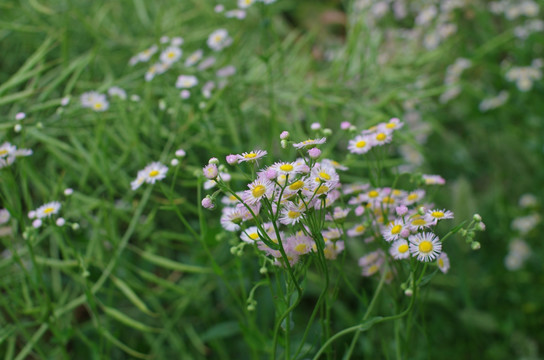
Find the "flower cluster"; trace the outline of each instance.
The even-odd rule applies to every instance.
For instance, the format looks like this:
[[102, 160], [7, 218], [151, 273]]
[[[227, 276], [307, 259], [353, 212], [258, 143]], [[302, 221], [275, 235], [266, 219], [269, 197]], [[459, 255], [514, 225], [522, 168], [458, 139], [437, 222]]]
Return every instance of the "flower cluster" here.
[[[42, 205], [34, 210], [30, 211], [28, 215], [29, 219], [33, 219], [32, 225], [34, 228], [38, 228], [42, 226], [44, 220], [47, 219], [52, 218], [53, 216], [58, 214], [61, 208], [61, 203], [57, 201], [53, 201]], [[62, 226], [66, 223], [63, 217], [58, 217], [55, 222], [57, 226]]]
[[24, 157], [32, 155], [32, 150], [28, 149], [17, 149], [17, 146], [13, 145], [8, 142], [4, 142], [0, 147], [0, 169], [8, 166], [14, 163], [17, 157]]
[[[221, 224], [226, 231], [236, 232], [241, 231], [240, 237], [243, 244], [251, 243], [267, 255], [275, 259], [275, 264], [284, 266], [286, 261], [293, 266], [304, 255], [320, 251], [326, 259], [334, 259], [345, 247], [341, 239], [342, 232], [335, 224], [349, 213], [333, 206], [340, 196], [340, 182], [336, 162], [326, 159], [318, 161], [309, 154], [315, 153], [316, 146], [325, 142], [325, 138], [307, 140], [292, 145], [296, 148], [306, 152], [306, 156], [291, 162], [281, 161], [259, 169], [255, 179], [249, 183], [245, 191], [233, 192], [226, 184], [212, 160], [203, 170], [207, 179], [215, 179], [221, 190], [228, 195], [221, 201], [227, 205], [222, 211]], [[257, 166], [258, 160], [263, 158], [268, 152], [261, 150], [254, 150], [249, 152], [227, 156], [227, 163], [232, 164], [247, 163], [251, 166]], [[212, 209], [214, 196], [205, 198], [202, 205]], [[317, 219], [322, 219], [330, 226], [324, 227], [318, 225]]]
[[353, 139], [349, 141], [348, 149], [351, 153], [358, 154], [365, 154], [371, 149], [376, 146], [381, 146], [390, 143], [393, 138], [393, 132], [403, 126], [403, 123], [397, 118], [392, 118], [386, 123], [382, 123], [363, 131]]
[[530, 66], [522, 67], [512, 67], [507, 71], [505, 76], [508, 81], [517, 83], [516, 85], [520, 91], [525, 92], [531, 90], [534, 82], [542, 78], [542, 72], [540, 68], [542, 67], [542, 59], [535, 59]]
[[503, 105], [507, 102], [509, 98], [509, 94], [507, 91], [503, 90], [497, 96], [489, 98], [483, 99], [479, 105], [479, 109], [481, 112], [485, 112], [490, 110], [495, 109]]

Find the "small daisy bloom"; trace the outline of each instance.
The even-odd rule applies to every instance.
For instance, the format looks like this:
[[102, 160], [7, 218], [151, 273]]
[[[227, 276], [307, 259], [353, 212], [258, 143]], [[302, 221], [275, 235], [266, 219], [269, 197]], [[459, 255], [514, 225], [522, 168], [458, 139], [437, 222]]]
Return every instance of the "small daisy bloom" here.
[[243, 231], [240, 236], [241, 240], [247, 243], [253, 243], [260, 240], [260, 237], [258, 229], [256, 226], [252, 226]]
[[240, 20], [244, 19], [246, 16], [246, 11], [244, 10], [238, 9], [235, 9], [225, 12], [225, 17], [228, 18], [236, 18]]
[[401, 240], [394, 241], [389, 250], [389, 252], [394, 259], [404, 259], [409, 258], [410, 254], [408, 241], [404, 239], [399, 239]]
[[358, 154], [364, 154], [369, 151], [372, 147], [373, 145], [372, 140], [368, 137], [370, 136], [364, 136], [358, 135], [360, 136], [357, 136], [353, 139], [349, 141], [348, 145], [348, 149], [351, 153]]
[[297, 223], [302, 219], [304, 211], [301, 207], [290, 202], [288, 202], [286, 206], [281, 210], [281, 216], [279, 219], [280, 223], [287, 225], [293, 225]]
[[317, 139], [310, 139], [297, 143], [293, 144], [293, 148], [294, 147], [298, 149], [309, 147], [322, 144], [326, 142], [326, 138], [324, 136], [323, 138]]
[[153, 184], [157, 181], [160, 180], [164, 179], [168, 170], [168, 167], [163, 164], [159, 162], [152, 162], [143, 169], [143, 170], [145, 177], [145, 182]]
[[343, 241], [339, 241], [335, 242], [331, 242], [327, 243], [323, 251], [324, 253], [325, 258], [329, 260], [335, 260], [339, 254], [343, 251], [345, 247]]
[[243, 9], [250, 7], [255, 1], [256, 0], [238, 0], [238, 8]]
[[295, 194], [302, 189], [308, 186], [305, 179], [299, 179], [295, 181], [286, 186], [284, 190], [284, 197], [288, 198], [289, 197]]
[[262, 177], [257, 179], [248, 185], [249, 190], [245, 190], [242, 198], [245, 203], [252, 205], [258, 202], [264, 197], [271, 198], [274, 192], [275, 185], [269, 180]]
[[217, 76], [222, 78], [231, 76], [235, 74], [236, 73], [236, 69], [234, 66], [230, 65], [228, 66], [227, 66], [217, 70], [216, 74]]
[[417, 231], [424, 228], [427, 228], [436, 224], [435, 220], [429, 220], [426, 218], [419, 215], [416, 215], [410, 219], [407, 225], [411, 231]]
[[325, 242], [329, 241], [330, 240], [336, 240], [340, 238], [342, 236], [343, 232], [340, 230], [336, 228], [327, 228], [329, 229], [325, 229], [322, 231], [322, 235], [323, 237]]
[[159, 58], [161, 62], [165, 63], [172, 64], [179, 60], [180, 59], [182, 55], [182, 51], [179, 47], [175, 46], [171, 46], [167, 48], [161, 53]]
[[153, 45], [153, 46], [137, 54], [138, 61], [142, 62], [146, 62], [150, 60], [151, 56], [155, 54], [158, 50], [158, 46], [157, 45]]
[[402, 219], [397, 219], [392, 222], [384, 229], [382, 230], [382, 234], [384, 238], [387, 242], [390, 242], [398, 239], [401, 235], [402, 231], [405, 227], [405, 226], [402, 221]]
[[197, 69], [201, 71], [207, 70], [209, 68], [213, 66], [216, 62], [216, 58], [212, 56], [205, 58], [198, 66]]
[[354, 237], [362, 234], [365, 232], [366, 228], [363, 224], [358, 224], [347, 230], [347, 235], [351, 237]]
[[442, 245], [439, 239], [435, 234], [428, 232], [424, 232], [413, 235], [409, 237], [410, 245], [410, 253], [415, 256], [416, 256], [419, 261], [427, 262], [432, 261], [438, 258], [439, 254], [441, 253]]
[[137, 175], [136, 179], [131, 182], [131, 188], [133, 191], [137, 189], [145, 182], [146, 178], [146, 176], [143, 170], [140, 170]]
[[220, 219], [220, 223], [225, 230], [232, 232], [238, 231], [240, 228], [239, 224], [244, 220], [243, 215], [239, 208], [229, 207], [223, 209], [223, 213]]
[[397, 118], [391, 118], [388, 123], [383, 123], [379, 125], [378, 126], [379, 129], [385, 132], [393, 132], [393, 131], [401, 128], [404, 124]]
[[184, 39], [181, 37], [173, 37], [171, 40], [171, 45], [174, 46], [180, 46], [184, 43]]
[[392, 140], [392, 134], [389, 132], [382, 131], [378, 131], [378, 132], [373, 135], [372, 135], [371, 139], [373, 143], [373, 145], [380, 146], [391, 142]]
[[296, 162], [292, 163], [284, 162], [279, 162], [270, 166], [269, 169], [273, 169], [274, 170], [279, 174], [290, 175], [294, 176], [294, 175], [307, 172], [308, 168], [305, 164], [298, 163]]
[[216, 164], [209, 164], [205, 166], [204, 165], [203, 172], [204, 176], [208, 179], [212, 180], [216, 178], [218, 175], [218, 169]]
[[8, 210], [6, 209], [0, 209], [0, 224], [4, 224], [8, 222], [10, 218], [10, 214]]
[[8, 142], [4, 142], [1, 146], [0, 144], [0, 158], [7, 158], [13, 155], [17, 149], [17, 147]]
[[359, 259], [359, 266], [362, 267], [362, 275], [366, 277], [371, 276], [378, 272], [385, 260], [384, 254], [382, 250], [377, 250], [364, 256]]
[[418, 189], [408, 193], [403, 201], [403, 204], [407, 206], [415, 203], [423, 199], [425, 195], [425, 191], [423, 190]]
[[61, 207], [61, 206], [60, 202], [55, 201], [53, 202], [47, 203], [41, 206], [35, 210], [35, 214], [36, 218], [40, 219], [45, 218], [58, 213]]
[[245, 152], [240, 155], [237, 155], [238, 161], [238, 162], [255, 161], [267, 155], [267, 151], [261, 150], [254, 150], [250, 152]]
[[288, 253], [294, 253], [298, 255], [303, 255], [308, 253], [312, 251], [312, 247], [313, 241], [310, 237], [300, 234], [296, 234], [298, 235], [291, 236], [285, 239], [286, 245], [286, 249]]
[[197, 85], [198, 84], [198, 80], [195, 76], [191, 75], [179, 75], [177, 79], [175, 87], [185, 89], [191, 88]]
[[203, 50], [200, 49], [194, 52], [190, 55], [188, 57], [185, 61], [185, 65], [186, 67], [190, 67], [194, 65], [203, 58]]
[[422, 174], [423, 180], [424, 180], [426, 185], [444, 185], [445, 183], [445, 179], [438, 175], [430, 175], [424, 174], [423, 176]]
[[442, 210], [436, 209], [432, 210], [429, 210], [425, 215], [426, 220], [435, 221], [446, 219], [453, 219], [454, 215], [452, 211], [447, 210], [443, 209]]
[[351, 210], [351, 209], [348, 208], [344, 209], [340, 207], [335, 207], [333, 211], [333, 212], [332, 216], [326, 213], [325, 220], [330, 221], [345, 219]]
[[219, 51], [229, 46], [232, 42], [232, 38], [229, 37], [228, 32], [227, 30], [223, 29], [218, 29], [210, 34], [207, 41], [207, 45], [213, 50], [215, 51]]
[[114, 86], [108, 89], [108, 95], [112, 97], [117, 97], [123, 100], [126, 100], [127, 96], [126, 91], [123, 89], [117, 86]]
[[444, 252], [442, 252], [438, 258], [437, 263], [437, 264], [439, 268], [443, 273], [447, 273], [450, 267], [450, 263], [448, 255]]
[[349, 169], [349, 168], [345, 166], [334, 160], [327, 159], [323, 159], [321, 162], [321, 163], [323, 166], [327, 166], [335, 168], [336, 170], [340, 170], [345, 171]]

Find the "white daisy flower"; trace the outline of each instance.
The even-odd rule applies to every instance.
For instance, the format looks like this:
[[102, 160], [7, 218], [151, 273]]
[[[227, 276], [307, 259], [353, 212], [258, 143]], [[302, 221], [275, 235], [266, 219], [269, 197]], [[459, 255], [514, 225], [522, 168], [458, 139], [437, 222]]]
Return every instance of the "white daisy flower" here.
[[255, 0], [238, 0], [237, 4], [238, 6], [238, 8], [243, 9], [250, 7], [254, 2], [255, 4]]
[[425, 195], [425, 191], [420, 189], [417, 189], [407, 194], [405, 199], [403, 200], [403, 204], [407, 206], [415, 203], [423, 199]]
[[437, 263], [437, 264], [439, 268], [443, 273], [447, 273], [450, 267], [450, 263], [449, 258], [445, 252], [442, 252], [438, 258]]
[[402, 221], [402, 219], [396, 219], [388, 225], [385, 229], [383, 229], [381, 233], [386, 241], [389, 242], [396, 240], [401, 236], [401, 233], [405, 226]]
[[229, 46], [232, 42], [232, 38], [229, 37], [228, 32], [226, 29], [218, 29], [210, 34], [207, 41], [207, 44], [211, 49], [215, 51], [219, 51]]
[[157, 181], [164, 179], [168, 170], [167, 166], [159, 162], [153, 162], [145, 167], [143, 171], [146, 176], [145, 182], [153, 184]]
[[294, 253], [297, 255], [303, 255], [308, 253], [312, 251], [313, 240], [309, 237], [305, 235], [301, 234], [296, 234], [298, 235], [291, 236], [285, 239], [286, 246], [286, 250], [289, 254]]
[[245, 152], [240, 155], [236, 155], [238, 159], [238, 162], [255, 161], [263, 157], [267, 154], [267, 151], [261, 150], [254, 150], [250, 152]]
[[203, 50], [200, 49], [194, 52], [190, 55], [188, 57], [185, 61], [185, 65], [186, 67], [190, 67], [194, 65], [203, 58]]
[[432, 221], [436, 221], [446, 219], [453, 219], [454, 215], [452, 211], [447, 210], [443, 209], [442, 210], [436, 209], [432, 210], [428, 210], [426, 214], [425, 213], [426, 220]]
[[269, 180], [261, 177], [257, 179], [248, 185], [249, 190], [244, 191], [244, 194], [242, 198], [244, 202], [250, 205], [253, 205], [259, 201], [264, 197], [271, 199], [274, 192], [275, 185]]
[[404, 259], [409, 258], [410, 254], [408, 241], [404, 239], [401, 239], [394, 242], [393, 243], [390, 248], [389, 251], [391, 255], [394, 259]]
[[198, 70], [202, 71], [206, 70], [211, 67], [216, 63], [216, 58], [214, 57], [208, 57], [202, 61], [198, 66]]
[[384, 132], [378, 132], [372, 136], [371, 140], [372, 140], [373, 145], [380, 146], [391, 142], [392, 140], [392, 134], [389, 132], [382, 131]]
[[242, 212], [237, 208], [232, 207], [228, 207], [223, 209], [223, 213], [220, 220], [221, 224], [225, 230], [233, 232], [238, 231], [240, 228], [239, 224], [244, 220]]
[[423, 176], [422, 174], [423, 180], [424, 180], [426, 185], [444, 185], [445, 183], [445, 179], [438, 175], [430, 175], [424, 174]]
[[191, 88], [197, 85], [198, 84], [198, 80], [195, 76], [191, 75], [179, 75], [177, 79], [175, 87], [184, 89]]
[[123, 89], [117, 86], [114, 86], [108, 89], [108, 95], [111, 97], [118, 97], [123, 100], [126, 100], [127, 96], [126, 91]]
[[61, 207], [61, 206], [60, 202], [56, 201], [48, 203], [47, 203], [41, 206], [35, 210], [35, 215], [37, 219], [48, 218], [58, 213]]
[[253, 243], [260, 240], [260, 237], [259, 232], [257, 226], [251, 226], [242, 232], [240, 236], [241, 240], [247, 243]]
[[347, 235], [351, 237], [354, 237], [360, 235], [364, 233], [366, 229], [365, 225], [361, 224], [356, 224], [351, 228], [347, 230]]
[[430, 232], [424, 232], [413, 235], [409, 237], [410, 245], [410, 253], [415, 256], [416, 256], [419, 261], [427, 262], [435, 260], [441, 254], [442, 245], [438, 237], [434, 234]]
[[153, 46], [141, 52], [137, 55], [138, 61], [142, 62], [146, 62], [150, 60], [151, 56], [155, 54], [158, 50], [158, 46], [157, 45], [153, 45]]
[[324, 136], [323, 138], [317, 139], [309, 139], [292, 145], [296, 148], [298, 149], [305, 148], [313, 146], [322, 144], [326, 142], [326, 138]]
[[349, 141], [348, 146], [348, 150], [352, 153], [359, 154], [363, 154], [369, 151], [372, 147], [372, 143], [371, 139], [367, 136], [363, 136], [359, 135], [360, 136], [357, 136], [353, 139]]
[[235, 9], [225, 12], [225, 17], [228, 18], [236, 18], [240, 20], [244, 19], [246, 16], [246, 11], [239, 9]]
[[175, 46], [170, 46], [167, 48], [161, 53], [159, 58], [161, 62], [165, 63], [172, 64], [179, 60], [181, 57], [183, 52], [182, 51], [179, 47]]
[[417, 231], [424, 228], [427, 228], [436, 224], [437, 223], [433, 220], [429, 220], [426, 218], [419, 215], [415, 216], [409, 220], [408, 225], [407, 223], [408, 227], [411, 231]]
[[281, 211], [281, 216], [279, 219], [280, 223], [287, 225], [293, 225], [297, 223], [303, 218], [304, 210], [299, 206], [290, 202], [288, 202], [285, 207]]

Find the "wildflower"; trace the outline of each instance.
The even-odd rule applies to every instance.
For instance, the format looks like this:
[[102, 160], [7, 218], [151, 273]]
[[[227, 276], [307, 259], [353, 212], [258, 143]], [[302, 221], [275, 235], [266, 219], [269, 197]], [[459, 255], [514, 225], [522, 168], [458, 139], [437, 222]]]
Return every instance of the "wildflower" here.
[[14, 127], [14, 132], [18, 133], [22, 131], [22, 125], [20, 124], [16, 124]]
[[161, 44], [165, 44], [169, 42], [170, 40], [171, 39], [167, 36], [161, 36], [159, 40], [159, 41]]
[[438, 175], [429, 175], [426, 174], [422, 175], [422, 177], [425, 182], [426, 185], [444, 185], [445, 183], [445, 179]]
[[235, 67], [231, 65], [232, 66], [227, 66], [217, 70], [216, 75], [219, 77], [228, 77], [233, 75], [236, 73], [236, 69]]
[[221, 4], [219, 4], [214, 7], [214, 11], [217, 13], [220, 13], [224, 11], [224, 6]]
[[35, 210], [35, 217], [39, 219], [45, 218], [47, 217], [48, 218], [58, 213], [61, 207], [61, 206], [60, 202], [56, 201], [48, 203], [47, 203], [41, 206]]
[[322, 144], [326, 142], [326, 138], [322, 137], [324, 138], [316, 139], [309, 139], [292, 145], [296, 148], [299, 149], [309, 147], [316, 145]]
[[426, 262], [435, 260], [441, 252], [442, 245], [439, 239], [435, 234], [428, 232], [423, 232], [409, 237], [410, 245], [410, 252], [412, 255], [417, 256], [417, 260]]
[[177, 79], [176, 84], [176, 88], [191, 88], [197, 85], [198, 84], [198, 80], [195, 76], [191, 75], [179, 75]]
[[223, 213], [220, 220], [221, 224], [225, 230], [233, 232], [239, 230], [240, 228], [239, 224], [244, 220], [242, 211], [238, 208], [231, 207], [223, 209]]
[[202, 88], [202, 93], [205, 98], [210, 98], [211, 96], [211, 92], [215, 87], [215, 83], [212, 81], [207, 81]]
[[66, 106], [68, 105], [70, 101], [70, 97], [66, 96], [67, 97], [63, 97], [60, 102], [61, 106]]
[[409, 222], [408, 225], [410, 229], [410, 230], [415, 231], [435, 225], [435, 221], [434, 220], [430, 220], [426, 218], [419, 215], [415, 215]]
[[81, 104], [83, 107], [90, 108], [97, 112], [105, 111], [109, 108], [109, 104], [107, 100], [105, 95], [95, 91], [91, 91], [82, 94], [80, 98]]
[[399, 205], [401, 206], [396, 207], [396, 209], [395, 209], [398, 216], [402, 216], [406, 214], [408, 212], [408, 208], [404, 205]]
[[238, 6], [240, 9], [244, 9], [247, 8], [253, 4], [256, 0], [238, 0]]
[[203, 198], [201, 202], [201, 204], [204, 208], [212, 210], [215, 206], [211, 197], [207, 196], [208, 197]]
[[60, 217], [55, 221], [56, 225], [60, 227], [64, 226], [66, 222], [64, 218]]
[[179, 160], [175, 158], [173, 159], [172, 159], [170, 163], [172, 165], [170, 166], [175, 166], [179, 165]]
[[179, 149], [175, 151], [175, 156], [178, 157], [185, 157], [186, 155], [186, 154], [185, 150], [181, 149]]
[[303, 255], [308, 253], [312, 251], [312, 246], [313, 240], [309, 237], [305, 235], [300, 234], [296, 234], [285, 239], [286, 245], [286, 251], [289, 253], [294, 253], [297, 255]]
[[447, 273], [450, 267], [450, 263], [449, 258], [445, 252], [442, 252], [438, 258], [437, 263], [437, 264], [439, 268], [443, 273]]
[[185, 65], [186, 67], [190, 67], [194, 65], [203, 58], [203, 50], [200, 49], [194, 52], [190, 55], [188, 57], [185, 61]]
[[218, 29], [210, 34], [207, 41], [207, 45], [213, 50], [215, 51], [219, 51], [229, 46], [232, 42], [232, 38], [229, 37], [227, 30], [223, 29]]
[[372, 252], [360, 258], [358, 262], [359, 266], [362, 267], [362, 275], [368, 277], [374, 274], [378, 271], [385, 260], [384, 252], [380, 249]]
[[73, 194], [73, 189], [71, 188], [66, 188], [63, 193], [64, 193], [65, 196], [69, 196]]
[[126, 91], [123, 89], [117, 86], [114, 86], [108, 89], [108, 95], [112, 97], [118, 97], [123, 100], [125, 100], [127, 97]]
[[180, 59], [182, 55], [182, 51], [179, 47], [175, 46], [171, 46], [167, 48], [161, 53], [159, 58], [161, 62], [169, 64], [173, 64], [174, 63]]
[[351, 237], [354, 237], [362, 234], [365, 232], [366, 228], [363, 224], [358, 224], [347, 230], [347, 235]]
[[390, 248], [389, 252], [394, 259], [404, 259], [409, 258], [410, 254], [408, 241], [404, 239], [401, 239], [394, 241]]
[[387, 242], [390, 242], [396, 240], [401, 236], [401, 232], [405, 229], [405, 225], [403, 223], [401, 219], [397, 219], [392, 222], [384, 229], [382, 230], [382, 234], [384, 238]]
[[363, 154], [367, 152], [371, 149], [373, 145], [371, 139], [367, 136], [359, 136], [361, 135], [357, 136], [353, 139], [349, 141], [348, 146], [348, 150], [352, 153], [359, 154]]
[[189, 90], [185, 89], [183, 89], [180, 93], [180, 98], [184, 99], [188, 99], [190, 97], [191, 93]]
[[211, 164], [206, 165], [203, 169], [203, 173], [206, 178], [210, 179], [214, 179], [217, 177], [218, 173], [218, 169], [216, 164], [211, 163]]
[[303, 211], [300, 206], [297, 205], [290, 202], [288, 202], [286, 206], [282, 209], [281, 213], [281, 217], [279, 219], [280, 223], [284, 224], [285, 225], [293, 225], [297, 223], [301, 220], [303, 215]]
[[392, 140], [392, 136], [390, 132], [379, 132], [375, 134], [374, 134], [372, 138], [373, 145], [375, 145], [380, 146], [391, 142]]
[[255, 161], [263, 157], [267, 154], [267, 151], [261, 150], [254, 150], [250, 152], [245, 152], [240, 155], [236, 155], [239, 163], [240, 162]]
[[198, 70], [203, 71], [211, 67], [215, 64], [216, 60], [216, 58], [214, 57], [209, 57], [205, 59], [198, 65]]
[[308, 152], [309, 157], [313, 159], [318, 159], [321, 154], [321, 150], [317, 148], [311, 148]]
[[508, 270], [513, 271], [520, 269], [528, 258], [530, 258], [531, 250], [525, 241], [521, 239], [515, 239], [510, 242], [509, 247], [509, 251], [505, 259], [505, 265]]
[[0, 209], [0, 224], [4, 224], [8, 222], [10, 218], [10, 214], [8, 210], [6, 209]]
[[139, 171], [135, 180], [131, 182], [131, 186], [132, 190], [135, 190], [141, 186], [144, 182], [154, 184], [156, 181], [164, 179], [168, 170], [168, 167], [159, 162], [153, 162], [149, 164], [143, 169]]
[[308, 168], [305, 164], [301, 163], [294, 162], [292, 163], [282, 162], [278, 162], [268, 168], [274, 170], [277, 174], [290, 175], [294, 175], [307, 172]]
[[453, 219], [455, 215], [451, 211], [443, 209], [444, 210], [433, 209], [435, 210], [428, 210], [426, 214], [425, 213], [426, 220], [432, 221], [436, 221], [446, 219]]
[[407, 194], [405, 199], [403, 201], [404, 205], [408, 206], [409, 205], [413, 204], [421, 200], [422, 200], [425, 195], [425, 191], [423, 190], [418, 189], [411, 192]]
[[20, 121], [26, 118], [26, 114], [24, 112], [20, 112], [15, 115], [15, 120]]
[[40, 219], [36, 219], [32, 222], [32, 226], [35, 228], [37, 228], [41, 227], [42, 223], [42, 220]]
[[350, 122], [344, 121], [342, 123], [341, 121], [340, 128], [343, 130], [347, 130], [353, 125]]
[[274, 191], [274, 184], [266, 178], [259, 178], [254, 181], [248, 185], [249, 190], [244, 191], [243, 199], [245, 203], [252, 205], [256, 203], [264, 197], [271, 198]]
[[[230, 18], [236, 18], [240, 20], [244, 19], [246, 16], [246, 11], [239, 9], [234, 9], [229, 11], [228, 10], [225, 14], [225, 17]], [[241, 0], [243, 1], [245, 0]]]
[[155, 54], [158, 50], [158, 46], [157, 45], [153, 45], [153, 46], [137, 54], [137, 58], [139, 62], [146, 62], [150, 60], [151, 56]]
[[184, 43], [184, 39], [181, 37], [173, 37], [171, 40], [171, 45], [174, 46], [178, 47], [182, 45]]
[[287, 131], [282, 131], [281, 135], [280, 133], [280, 138], [281, 140], [285, 140], [288, 139], [289, 135], [289, 132]]

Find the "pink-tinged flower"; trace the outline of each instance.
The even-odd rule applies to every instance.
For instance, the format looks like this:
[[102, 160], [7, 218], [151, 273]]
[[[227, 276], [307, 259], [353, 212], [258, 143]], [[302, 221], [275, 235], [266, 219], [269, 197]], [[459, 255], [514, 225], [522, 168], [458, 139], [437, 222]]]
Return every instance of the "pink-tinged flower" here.
[[255, 161], [263, 157], [267, 154], [267, 151], [261, 150], [254, 150], [250, 152], [245, 152], [240, 155], [236, 155], [238, 159], [239, 162]]
[[248, 185], [249, 190], [245, 190], [242, 198], [244, 202], [250, 205], [253, 205], [260, 201], [263, 198], [271, 198], [274, 192], [275, 184], [270, 181], [266, 178], [260, 177]]
[[238, 155], [229, 154], [231, 155], [227, 155], [226, 158], [227, 163], [231, 165], [234, 165], [238, 163]]
[[321, 154], [321, 150], [317, 148], [311, 148], [308, 152], [308, 156], [309, 154], [310, 158], [315, 159], [319, 158], [319, 157]]
[[399, 239], [392, 244], [389, 250], [389, 252], [394, 259], [404, 259], [409, 258], [410, 254], [408, 241], [404, 239]]
[[357, 136], [353, 139], [349, 141], [348, 145], [348, 149], [351, 153], [360, 154], [364, 154], [370, 150], [374, 144], [373, 145], [372, 139], [368, 136], [364, 136], [358, 135], [360, 136]]
[[445, 252], [442, 252], [438, 258], [437, 263], [437, 264], [439, 268], [443, 273], [447, 273], [450, 267], [450, 263], [449, 258]]
[[324, 136], [323, 138], [317, 139], [310, 139], [294, 144], [293, 143], [293, 147], [297, 148], [297, 149], [309, 147], [322, 144], [326, 142], [326, 138]]
[[406, 214], [408, 212], [408, 208], [404, 205], [399, 205], [401, 206], [396, 207], [396, 212], [398, 216], [402, 216]]
[[345, 122], [341, 122], [340, 127], [343, 130], [348, 130], [351, 126], [352, 124], [350, 122], [344, 121]]
[[203, 173], [205, 177], [212, 180], [216, 178], [218, 174], [218, 169], [216, 165], [217, 164], [207, 164], [203, 169]]
[[426, 185], [444, 185], [445, 183], [445, 179], [438, 175], [430, 175], [424, 174], [423, 176], [422, 174], [423, 180], [424, 180]]
[[283, 131], [280, 135], [280, 139], [282, 140], [286, 140], [289, 136], [289, 132], [287, 131]]
[[206, 198], [202, 199], [201, 205], [205, 208], [210, 210], [214, 208], [215, 206], [212, 199], [209, 197], [204, 197]]

